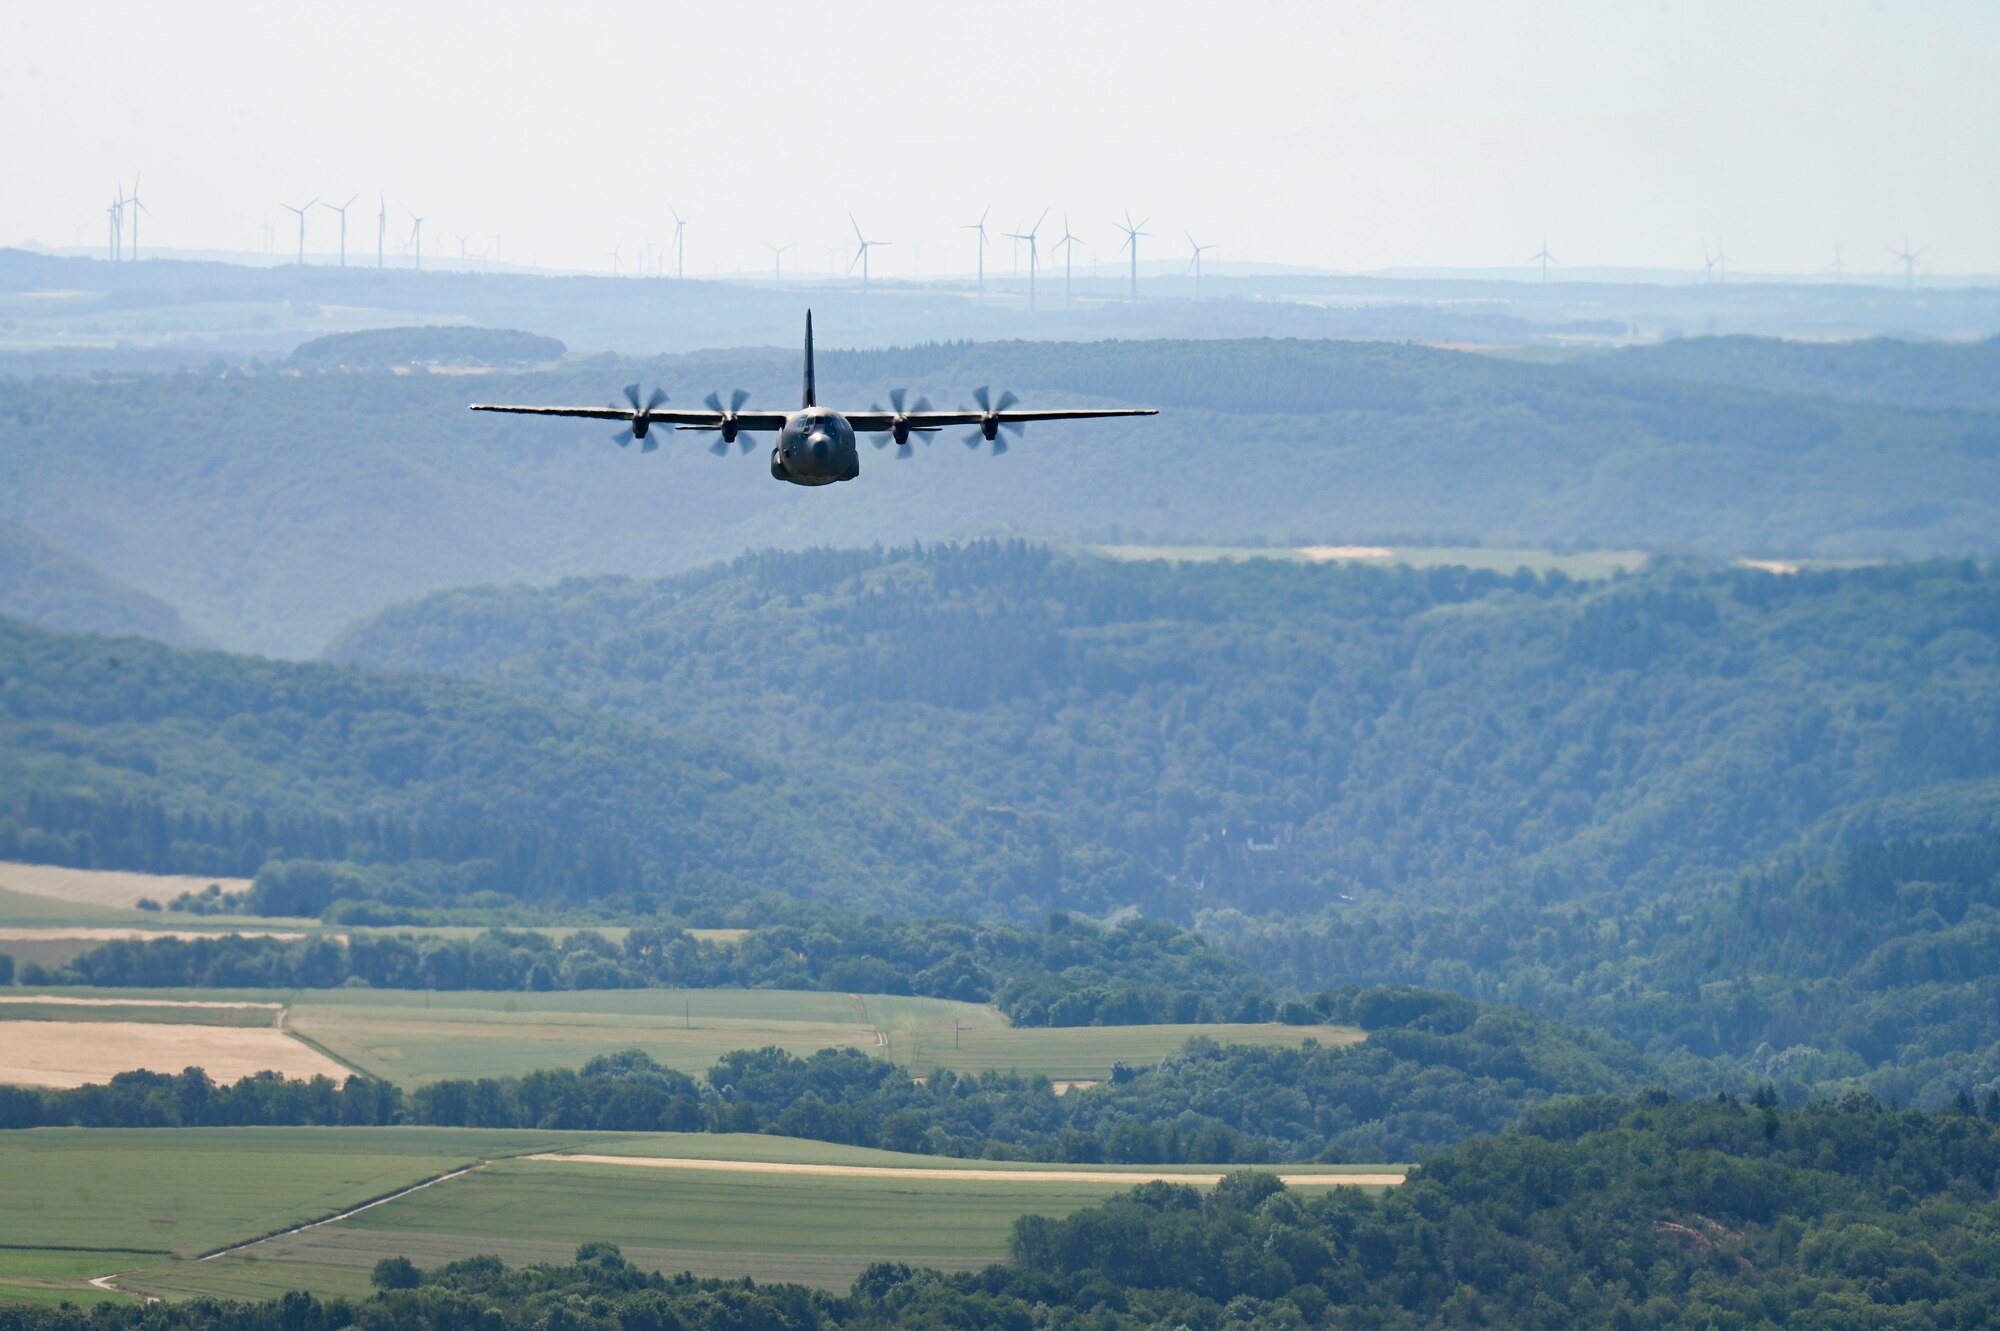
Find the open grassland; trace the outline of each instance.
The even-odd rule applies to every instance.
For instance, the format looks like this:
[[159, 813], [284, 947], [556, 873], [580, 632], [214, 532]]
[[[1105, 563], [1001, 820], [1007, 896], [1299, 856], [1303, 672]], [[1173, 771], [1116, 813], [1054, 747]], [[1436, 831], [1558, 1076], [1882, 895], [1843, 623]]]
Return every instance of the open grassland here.
[[0, 1248], [0, 1302], [55, 1304], [69, 1302], [87, 1306], [102, 1302], [129, 1301], [128, 1295], [90, 1286], [89, 1281], [108, 1272], [159, 1263], [159, 1253], [46, 1250]]
[[1441, 547], [1352, 545], [1331, 542], [1321, 545], [1294, 547], [1248, 547], [1169, 545], [1108, 545], [1088, 547], [1095, 553], [1115, 559], [1196, 562], [1227, 560], [1271, 559], [1292, 562], [1356, 562], [1424, 568], [1459, 567], [1509, 574], [1524, 567], [1540, 575], [1557, 570], [1572, 578], [1595, 580], [1639, 569], [1650, 556], [1641, 550], [1598, 550], [1561, 553], [1531, 548]]
[[21, 999], [90, 999], [90, 1005], [67, 1008], [0, 1002], [0, 1024], [15, 1015], [85, 1021], [172, 1022], [180, 1011], [195, 1012], [186, 1023], [263, 1024], [253, 1010], [139, 1008], [143, 1003], [276, 1003], [286, 1007], [284, 1027], [353, 1068], [412, 1087], [443, 1079], [516, 1075], [544, 1067], [578, 1067], [595, 1055], [637, 1047], [668, 1066], [696, 1075], [733, 1050], [777, 1046], [803, 1056], [824, 1048], [857, 1048], [892, 1059], [921, 1077], [941, 1068], [957, 1071], [1008, 1070], [1065, 1082], [1102, 1080], [1118, 1062], [1135, 1067], [1159, 1062], [1195, 1036], [1231, 1043], [1297, 1046], [1306, 1040], [1349, 1044], [1365, 1036], [1346, 1027], [1233, 1024], [1052, 1028], [1014, 1028], [992, 1007], [924, 998], [778, 990], [611, 990], [540, 993], [343, 989], [294, 991], [53, 988], [23, 992]]
[[1043, 1074], [1060, 1081], [1093, 1081], [1108, 1078], [1115, 1063], [1137, 1066], [1159, 1063], [1195, 1036], [1209, 1038], [1223, 1044], [1250, 1044], [1297, 1047], [1309, 1039], [1325, 1044], [1356, 1043], [1366, 1036], [1356, 1028], [1329, 1026], [1292, 1026], [1262, 1023], [1044, 1028], [989, 1026], [958, 1030], [932, 1025], [891, 1037], [890, 1054], [920, 1075], [939, 1068], [962, 1072], [994, 1069]]
[[212, 884], [219, 885], [226, 894], [241, 891], [251, 885], [245, 879], [145, 874], [122, 871], [79, 869], [58, 866], [0, 862], [0, 888], [17, 893], [38, 896], [70, 904], [131, 909], [146, 898], [164, 906], [184, 892], [202, 893]]
[[0, 1084], [67, 1088], [107, 1082], [119, 1072], [140, 1069], [170, 1074], [201, 1066], [215, 1081], [229, 1083], [265, 1070], [300, 1080], [322, 1075], [343, 1080], [350, 1070], [317, 1050], [275, 1028], [110, 1020], [13, 1020], [0, 1022]]

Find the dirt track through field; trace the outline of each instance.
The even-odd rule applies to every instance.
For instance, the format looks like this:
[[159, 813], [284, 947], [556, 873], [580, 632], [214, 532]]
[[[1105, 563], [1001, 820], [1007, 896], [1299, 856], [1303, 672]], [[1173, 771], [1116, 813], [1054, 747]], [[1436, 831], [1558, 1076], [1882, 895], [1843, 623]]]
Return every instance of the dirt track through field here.
[[[851, 1165], [553, 1153], [541, 1153], [523, 1157], [530, 1160], [651, 1168], [846, 1178], [871, 1178], [933, 1181], [1114, 1184], [1131, 1185], [1157, 1181], [1212, 1185], [1222, 1180], [1222, 1172], [1124, 1172], [1076, 1170], [1035, 1170], [964, 1169]], [[1403, 1173], [1364, 1174], [1280, 1173], [1279, 1178], [1288, 1186], [1396, 1186], [1406, 1181]]]

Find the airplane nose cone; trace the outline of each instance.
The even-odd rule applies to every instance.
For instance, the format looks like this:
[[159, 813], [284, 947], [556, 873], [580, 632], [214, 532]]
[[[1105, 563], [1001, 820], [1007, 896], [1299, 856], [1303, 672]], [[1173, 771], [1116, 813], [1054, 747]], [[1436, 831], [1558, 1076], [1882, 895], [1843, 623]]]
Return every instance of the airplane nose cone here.
[[830, 446], [830, 440], [828, 435], [824, 433], [814, 433], [808, 440], [809, 447], [814, 456], [824, 458], [828, 453]]

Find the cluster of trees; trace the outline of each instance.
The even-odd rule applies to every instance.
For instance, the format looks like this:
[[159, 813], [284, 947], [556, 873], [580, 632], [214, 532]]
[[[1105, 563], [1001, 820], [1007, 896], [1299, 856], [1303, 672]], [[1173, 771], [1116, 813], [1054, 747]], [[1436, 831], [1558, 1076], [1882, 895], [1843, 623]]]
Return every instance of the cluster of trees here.
[[1435, 986], [1491, 1001], [1515, 1001], [1570, 1022], [1605, 1030], [1654, 1054], [1708, 1059], [1750, 1082], [1769, 1081], [1793, 1104], [1811, 1093], [1864, 1089], [1905, 1104], [1940, 1105], [1961, 1088], [2000, 1087], [2000, 829], [1975, 836], [1885, 839], [1862, 835], [1838, 855], [1788, 860], [1728, 883], [1697, 884], [1651, 897], [1627, 892], [1590, 902], [1542, 905], [1506, 900], [1447, 910], [1394, 901], [1363, 903], [1305, 921], [1267, 922], [1219, 911], [1202, 919], [1204, 933], [1272, 973], [1302, 984], [1325, 974]]
[[406, 1121], [402, 1091], [392, 1083], [366, 1077], [289, 1079], [270, 1071], [249, 1075], [232, 1084], [218, 1084], [197, 1066], [176, 1074], [137, 1070], [117, 1074], [108, 1082], [61, 1089], [0, 1085], [0, 1128], [14, 1129], [47, 1126], [102, 1127], [330, 1126], [378, 1126]]
[[2000, 336], [1973, 342], [1909, 342], [1888, 338], [1836, 341], [1727, 336], [1677, 339], [1653, 345], [1620, 348], [1593, 359], [1592, 367], [1613, 372], [1739, 387], [1789, 395], [1886, 404], [1927, 409], [2000, 409]]
[[865, 1269], [847, 1294], [643, 1273], [605, 1242], [579, 1247], [574, 1264], [506, 1268], [496, 1257], [471, 1258], [426, 1271], [395, 1257], [375, 1267], [376, 1296], [360, 1303], [291, 1294], [264, 1304], [188, 1303], [0, 1311], [3, 1331], [415, 1331], [443, 1327], [585, 1331], [892, 1331], [933, 1327], [1086, 1328], [1363, 1326], [1388, 1331], [1450, 1326], [1643, 1328], [1648, 1331], [1791, 1325], [1953, 1331], [1991, 1324], [2000, 1241], [2000, 1124], [1963, 1104], [1935, 1114], [1891, 1110], [1864, 1096], [1792, 1110], [1726, 1098], [1685, 1104], [1657, 1093], [1549, 1106], [1507, 1134], [1466, 1143], [1429, 1161], [1402, 1186], [1375, 1196], [1355, 1189], [1288, 1189], [1272, 1173], [1233, 1172], [1212, 1190], [1152, 1182], [1061, 1219], [1032, 1215], [1015, 1222], [1011, 1263], [953, 1276], [889, 1261]]
[[413, 365], [436, 364], [519, 367], [559, 361], [567, 351], [564, 343], [555, 338], [509, 329], [430, 325], [374, 329], [324, 335], [304, 342], [286, 360], [289, 367], [307, 370], [368, 370]]
[[578, 1070], [541, 1070], [521, 1077], [442, 1080], [409, 1092], [365, 1079], [287, 1083], [260, 1076], [218, 1095], [200, 1074], [127, 1073], [104, 1087], [0, 1091], [0, 1125], [170, 1126], [178, 1124], [396, 1122], [439, 1126], [766, 1133], [937, 1155], [1055, 1161], [1125, 1163], [1409, 1159], [1472, 1135], [1499, 1131], [1526, 1109], [1561, 1096], [1636, 1089], [1651, 1080], [1645, 1061], [1614, 1041], [1564, 1030], [1516, 1011], [1485, 1009], [1448, 995], [1386, 988], [1331, 991], [1314, 1002], [1317, 1014], [1372, 1027], [1364, 1043], [1279, 1049], [1195, 1039], [1156, 1067], [1118, 1068], [1105, 1084], [1056, 1094], [1047, 1078], [1004, 1073], [911, 1075], [912, 1070], [852, 1049], [797, 1056], [777, 1048], [729, 1053], [699, 1079], [664, 1067], [637, 1050], [594, 1058]]
[[[492, 929], [470, 939], [432, 935], [363, 933], [290, 939], [237, 935], [116, 940], [91, 949], [58, 968], [24, 967], [24, 983], [117, 987], [326, 988], [358, 983], [377, 988], [515, 990], [754, 987], [916, 995], [996, 1004], [1018, 1024], [1030, 1026], [1316, 1019], [1309, 1009], [1271, 986], [1246, 964], [1170, 923], [1137, 919], [1104, 926], [1056, 912], [1040, 928], [929, 918], [898, 920], [826, 908], [802, 907], [785, 912], [798, 920], [768, 924], [722, 942], [669, 926], [637, 925], [618, 942], [595, 930], [577, 929], [556, 939], [541, 931]], [[281, 907], [321, 900], [338, 867], [288, 862], [262, 872], [248, 895], [277, 914], [306, 913]]]

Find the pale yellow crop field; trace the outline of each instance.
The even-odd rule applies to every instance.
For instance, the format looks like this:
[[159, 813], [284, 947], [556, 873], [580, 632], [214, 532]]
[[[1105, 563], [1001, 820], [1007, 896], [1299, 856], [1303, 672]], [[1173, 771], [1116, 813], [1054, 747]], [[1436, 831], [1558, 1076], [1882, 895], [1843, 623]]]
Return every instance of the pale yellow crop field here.
[[172, 1074], [198, 1065], [220, 1084], [268, 1070], [296, 1079], [324, 1075], [341, 1081], [350, 1071], [332, 1059], [275, 1028], [120, 1021], [71, 1021], [29, 1020], [0, 1022], [0, 1083], [61, 1088], [108, 1082], [116, 1073], [138, 1069]]
[[218, 884], [225, 893], [239, 892], [251, 886], [247, 879], [150, 874], [120, 871], [77, 869], [58, 866], [0, 862], [0, 889], [81, 904], [132, 909], [141, 899], [150, 899], [163, 906], [184, 892], [203, 893], [210, 884]]

